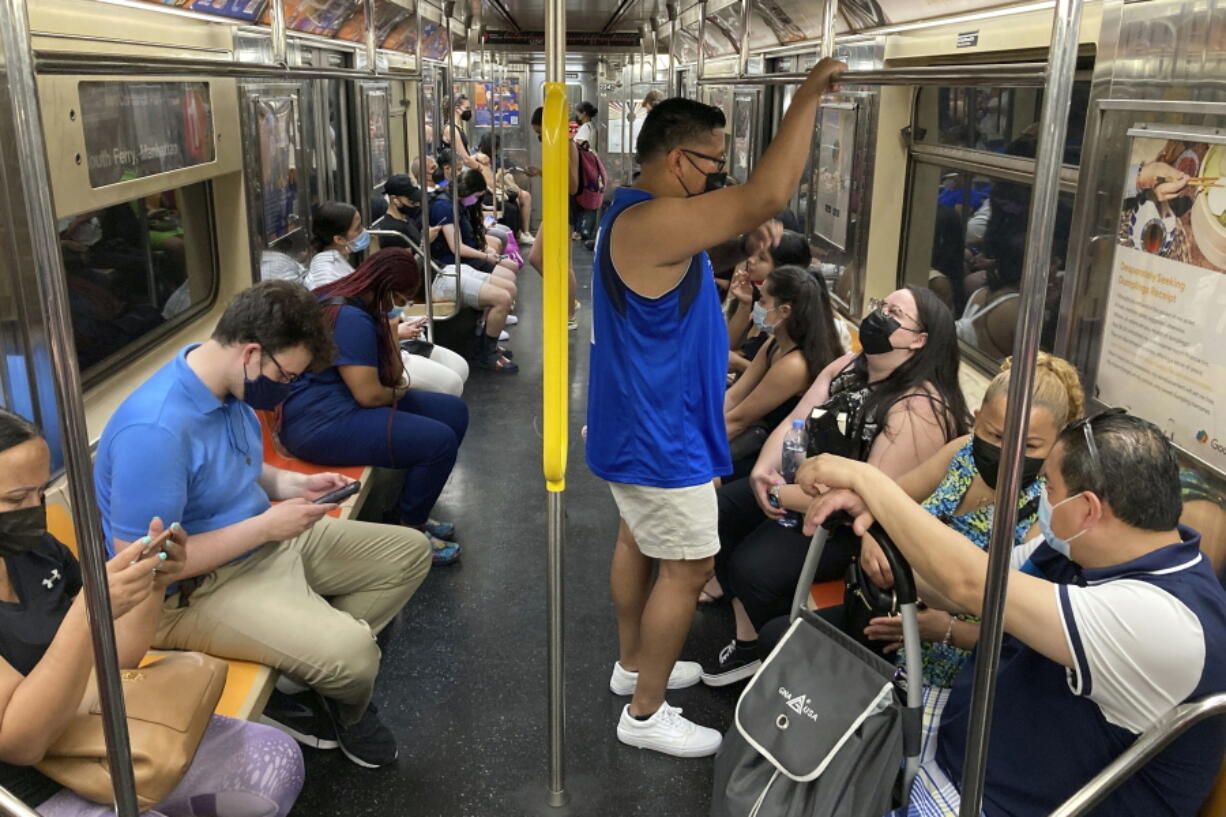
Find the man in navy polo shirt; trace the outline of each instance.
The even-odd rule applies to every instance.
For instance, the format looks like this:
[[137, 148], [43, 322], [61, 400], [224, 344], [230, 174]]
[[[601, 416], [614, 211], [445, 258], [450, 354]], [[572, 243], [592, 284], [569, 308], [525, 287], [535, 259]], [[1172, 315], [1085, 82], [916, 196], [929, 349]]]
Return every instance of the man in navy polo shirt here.
[[94, 476], [107, 544], [114, 553], [146, 533], [145, 517], [179, 521], [189, 534], [184, 582], [170, 587], [154, 646], [197, 651], [267, 664], [311, 689], [273, 695], [264, 718], [315, 748], [339, 748], [356, 764], [370, 768], [390, 764], [397, 756], [396, 742], [369, 704], [381, 657], [374, 635], [401, 610], [428, 573], [432, 553], [426, 537], [414, 529], [327, 518], [336, 505], [311, 502], [352, 481], [338, 474], [301, 475], [264, 465], [261, 428], [253, 409], [274, 410], [288, 396], [292, 382], [310, 368], [329, 365], [334, 349], [312, 293], [296, 283], [272, 279], [239, 294], [226, 309], [209, 341], [186, 347], [127, 398], [109, 420], [99, 444]]
[[[1178, 704], [1226, 690], [1226, 594], [1200, 549], [1200, 535], [1178, 524], [1181, 508], [1178, 466], [1173, 449], [1158, 427], [1119, 411], [1075, 423], [1066, 428], [1045, 464], [1047, 483], [1038, 514], [1044, 537], [1015, 550], [1006, 601], [1005, 624], [983, 805], [986, 817], [1039, 817], [1052, 811], [1132, 744], [1138, 736]], [[837, 509], [852, 512], [859, 533], [877, 518], [912, 564], [925, 597], [947, 609], [981, 613], [987, 556], [908, 498], [894, 482], [868, 465], [824, 456], [806, 462], [797, 480], [814, 495], [819, 484], [839, 489], [815, 500], [805, 523], [808, 531]], [[1116, 817], [1192, 816], [1201, 807], [1220, 768], [1226, 737], [1222, 724], [1211, 720], [1191, 729], [1108, 796], [1094, 813]], [[957, 679], [941, 723], [935, 756], [920, 768], [907, 815], [940, 816], [958, 814], [973, 671], [969, 664]]]

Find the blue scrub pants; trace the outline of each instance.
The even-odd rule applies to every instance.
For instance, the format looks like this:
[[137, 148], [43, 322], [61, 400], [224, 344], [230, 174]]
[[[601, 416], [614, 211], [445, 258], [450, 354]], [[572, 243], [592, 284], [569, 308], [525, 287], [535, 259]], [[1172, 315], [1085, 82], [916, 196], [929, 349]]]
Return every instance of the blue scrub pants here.
[[452, 470], [469, 422], [468, 408], [462, 399], [445, 394], [410, 391], [394, 407], [359, 408], [323, 423], [313, 422], [311, 433], [304, 433], [303, 424], [292, 422], [293, 414], [288, 413], [280, 435], [283, 443], [295, 456], [321, 465], [342, 466], [362, 465], [406, 469], [407, 473], [398, 503], [401, 521], [411, 526], [425, 523]]

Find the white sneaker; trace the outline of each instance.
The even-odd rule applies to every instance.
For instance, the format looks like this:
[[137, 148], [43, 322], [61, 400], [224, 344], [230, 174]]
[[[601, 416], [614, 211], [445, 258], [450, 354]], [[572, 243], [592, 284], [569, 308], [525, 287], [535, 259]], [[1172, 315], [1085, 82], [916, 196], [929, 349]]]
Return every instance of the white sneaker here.
[[514, 326], [518, 324], [518, 317], [515, 315], [508, 315], [506, 320], [505, 325], [509, 327]]
[[[674, 665], [669, 677], [667, 689], [681, 689], [696, 685], [700, 681], [702, 673], [701, 663], [696, 662], [678, 661]], [[610, 690], [615, 694], [621, 696], [633, 696], [638, 678], [638, 672], [632, 672], [625, 670], [619, 662], [615, 662], [614, 668], [610, 681]]]
[[505, 330], [500, 332], [498, 339], [499, 342], [504, 342], [509, 341], [510, 337], [508, 333]]
[[521, 245], [531, 245], [535, 242], [534, 236], [526, 232], [520, 232], [517, 238], [517, 242]]
[[637, 720], [630, 714], [628, 704], [623, 710], [617, 728], [617, 734], [620, 741], [628, 745], [658, 751], [665, 754], [681, 757], [701, 757], [715, 754], [721, 745], [722, 737], [718, 731], [698, 725], [681, 716], [682, 710], [663, 702], [656, 713], [644, 721]]

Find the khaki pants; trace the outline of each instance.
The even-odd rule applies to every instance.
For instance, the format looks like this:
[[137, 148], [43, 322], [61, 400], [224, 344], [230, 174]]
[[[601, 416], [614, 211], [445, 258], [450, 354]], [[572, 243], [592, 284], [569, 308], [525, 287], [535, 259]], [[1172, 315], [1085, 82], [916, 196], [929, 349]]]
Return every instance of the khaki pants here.
[[246, 559], [220, 567], [206, 577], [185, 608], [179, 608], [179, 594], [168, 597], [154, 645], [160, 648], [197, 650], [221, 657], [252, 661], [271, 666], [338, 703], [342, 719], [351, 724], [360, 718], [369, 704], [381, 656], [374, 636], [396, 615], [420, 585], [431, 567], [431, 546], [423, 534], [411, 528], [326, 518], [293, 540], [268, 544]]

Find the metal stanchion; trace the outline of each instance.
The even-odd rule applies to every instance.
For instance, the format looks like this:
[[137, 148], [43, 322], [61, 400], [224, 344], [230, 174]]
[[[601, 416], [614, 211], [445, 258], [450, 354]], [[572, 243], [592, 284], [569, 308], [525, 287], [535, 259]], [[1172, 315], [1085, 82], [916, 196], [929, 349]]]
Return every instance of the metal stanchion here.
[[[103, 728], [118, 817], [137, 817], [138, 808], [105, 563], [107, 558], [93, 487], [92, 466], [66, 283], [55, 222], [33, 64], [25, 0], [0, 1], [0, 34], [10, 120], [20, 180], [9, 180], [21, 186], [26, 211], [18, 217], [29, 231], [30, 249], [43, 316], [62, 425], [63, 452], [79, 541], [79, 549], [103, 720]], [[0, 805], [9, 805], [7, 798], [0, 798]]]
[[568, 411], [567, 285], [569, 237], [566, 231], [566, 199], [568, 150], [565, 117], [566, 0], [548, 0], [546, 12], [546, 123], [549, 129], [545, 167], [543, 215], [547, 223], [544, 287], [544, 464], [547, 492], [548, 748], [549, 778], [546, 803], [553, 808], [565, 806], [569, 800], [565, 777], [564, 754], [565, 735], [564, 608], [563, 586], [564, 504]]
[[994, 514], [988, 549], [989, 561], [981, 628], [977, 650], [970, 718], [961, 788], [961, 817], [979, 817], [983, 799], [991, 721], [1003, 629], [1006, 594], [1031, 399], [1044, 310], [1051, 251], [1050, 236], [1054, 225], [1059, 193], [1059, 173], [1063, 154], [1078, 46], [1082, 0], [1056, 0], [1046, 83], [1040, 122], [1039, 145], [1028, 225], [1029, 234], [1040, 238], [1027, 242], [1022, 283], [1020, 327], [1013, 348], [1013, 364]]

